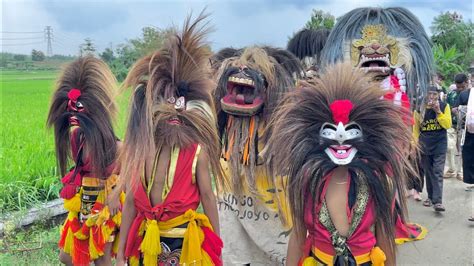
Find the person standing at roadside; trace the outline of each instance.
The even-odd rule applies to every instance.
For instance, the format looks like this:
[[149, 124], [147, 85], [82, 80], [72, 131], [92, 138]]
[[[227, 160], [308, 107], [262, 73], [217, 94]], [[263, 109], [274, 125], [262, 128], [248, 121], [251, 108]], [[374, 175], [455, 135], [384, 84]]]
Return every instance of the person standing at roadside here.
[[455, 83], [450, 86], [451, 91], [448, 94], [447, 98], [447, 102], [452, 108], [452, 128], [447, 130], [448, 136], [448, 140], [447, 163], [448, 169], [444, 176], [446, 178], [456, 177], [458, 180], [462, 180], [463, 176], [461, 157], [460, 137], [462, 134], [462, 129], [458, 123], [458, 111], [457, 104], [460, 93], [468, 88], [468, 78], [465, 74], [461, 73], [455, 76]]
[[447, 130], [452, 126], [450, 105], [439, 100], [439, 92], [437, 86], [430, 86], [428, 89], [428, 96], [421, 110], [421, 113], [415, 112], [415, 121], [414, 130], [415, 136], [419, 135], [419, 141], [421, 148], [422, 160], [422, 164], [425, 172], [428, 197], [423, 203], [424, 206], [429, 207], [433, 206], [435, 211], [445, 211], [445, 207], [442, 205], [443, 183], [443, 172], [445, 163], [447, 148]]

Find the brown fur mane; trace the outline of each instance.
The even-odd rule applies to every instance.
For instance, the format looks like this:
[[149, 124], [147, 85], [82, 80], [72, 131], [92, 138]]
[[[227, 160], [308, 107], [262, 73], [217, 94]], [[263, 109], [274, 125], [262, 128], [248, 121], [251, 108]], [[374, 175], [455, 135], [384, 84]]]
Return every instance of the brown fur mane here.
[[412, 168], [408, 158], [408, 147], [411, 141], [410, 130], [403, 120], [404, 110], [390, 102], [380, 99], [383, 94], [377, 83], [372, 82], [361, 70], [354, 69], [348, 64], [340, 64], [328, 68], [320, 77], [309, 82], [301, 82], [301, 88], [289, 93], [276, 113], [272, 122], [274, 126], [272, 136], [269, 142], [270, 166], [277, 174], [288, 175], [289, 179], [288, 187], [289, 201], [297, 232], [307, 232], [303, 223], [305, 202], [312, 199], [306, 199], [308, 191], [316, 202], [319, 197], [322, 178], [336, 167], [324, 152], [325, 147], [319, 136], [320, 127], [326, 122], [333, 123], [331, 112], [329, 105], [335, 100], [349, 99], [355, 105], [350, 114], [350, 120], [359, 124], [363, 132], [363, 141], [351, 144], [358, 148], [358, 153], [352, 162], [348, 165], [350, 169], [363, 172], [375, 202], [376, 214], [376, 226], [378, 245], [384, 250], [389, 265], [395, 264], [395, 246], [394, 237], [395, 215], [390, 208], [397, 190], [402, 209], [406, 210], [405, 198], [399, 193], [405, 190], [405, 180]]
[[[70, 130], [69, 117], [76, 116], [80, 123], [80, 131], [85, 140], [85, 144], [87, 148], [87, 153], [82, 157], [87, 157], [91, 162], [93, 174], [101, 178], [106, 178], [106, 168], [115, 161], [117, 150], [116, 142], [117, 140], [113, 130], [113, 121], [116, 115], [117, 109], [115, 103], [115, 97], [117, 82], [114, 76], [107, 65], [102, 60], [89, 56], [85, 56], [78, 59], [66, 66], [63, 70], [57, 82], [51, 103], [47, 120], [47, 127], [54, 127], [56, 155], [61, 175], [65, 175], [72, 161], [75, 164], [82, 163], [83, 158], [79, 158], [75, 163], [71, 150]], [[68, 93], [73, 88], [80, 89], [81, 95], [77, 100], [82, 103], [85, 111], [81, 114], [67, 111], [67, 105], [69, 100]]]
[[[123, 160], [122, 176], [129, 181], [140, 176], [146, 158], [152, 157], [162, 144], [175, 145], [184, 147], [192, 143], [199, 143], [208, 155], [213, 173], [217, 177], [221, 176], [222, 172], [219, 161], [219, 145], [213, 100], [211, 92], [215, 86], [210, 77], [209, 61], [210, 53], [209, 47], [204, 40], [210, 30], [207, 23], [202, 22], [208, 17], [202, 13], [193, 21], [189, 15], [181, 31], [175, 30], [166, 42], [163, 48], [137, 61], [124, 82], [124, 86], [134, 88], [130, 106], [130, 114], [122, 156]], [[171, 97], [178, 98], [180, 83], [187, 88], [185, 98], [189, 108], [181, 112], [165, 101]], [[168, 125], [165, 121], [174, 116], [179, 117], [183, 123], [180, 127]]]
[[[294, 86], [293, 75], [299, 75], [302, 68], [297, 58], [289, 52], [285, 50], [266, 46], [262, 47], [255, 46], [242, 49], [225, 48], [213, 57], [213, 68], [218, 70], [213, 75], [218, 81], [218, 86], [214, 93], [214, 97], [217, 104], [219, 131], [223, 144], [224, 156], [230, 163], [230, 182], [233, 186], [232, 191], [240, 195], [246, 187], [252, 192], [256, 192], [255, 168], [260, 154], [259, 146], [264, 146], [267, 142], [271, 132], [268, 123], [284, 94], [290, 91]], [[227, 70], [234, 67], [244, 66], [259, 72], [265, 78], [266, 86], [264, 90], [264, 106], [262, 111], [252, 117], [235, 116], [225, 113], [220, 106], [220, 101], [227, 93]], [[243, 171], [244, 181], [240, 176]]]

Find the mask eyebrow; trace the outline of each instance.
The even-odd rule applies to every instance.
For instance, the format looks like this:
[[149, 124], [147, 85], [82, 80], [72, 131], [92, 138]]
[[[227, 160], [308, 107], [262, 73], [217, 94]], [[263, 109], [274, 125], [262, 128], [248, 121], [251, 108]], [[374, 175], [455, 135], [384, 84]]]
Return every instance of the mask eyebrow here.
[[361, 130], [360, 126], [356, 124], [350, 124], [346, 126], [345, 129], [347, 131], [353, 129]]
[[324, 125], [323, 123], [322, 130], [327, 129], [331, 129], [335, 131], [337, 130], [337, 127], [334, 125], [329, 123], [325, 123]]

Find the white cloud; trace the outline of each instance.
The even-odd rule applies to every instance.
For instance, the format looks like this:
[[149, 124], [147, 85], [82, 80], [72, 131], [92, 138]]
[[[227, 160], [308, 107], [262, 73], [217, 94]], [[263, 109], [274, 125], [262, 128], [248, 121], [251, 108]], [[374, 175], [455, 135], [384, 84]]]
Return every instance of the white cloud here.
[[[367, 0], [357, 1], [325, 0], [312, 2], [303, 0], [294, 2], [275, 1], [157, 1], [143, 0], [136, 2], [127, 0], [119, 1], [108, 0], [99, 4], [92, 1], [80, 1], [74, 0], [67, 2], [30, 0], [21, 2], [9, 0], [2, 5], [2, 23], [3, 31], [42, 31], [46, 25], [52, 25], [54, 33], [53, 49], [55, 53], [68, 54], [77, 54], [79, 45], [87, 37], [93, 39], [99, 52], [112, 44], [116, 45], [122, 43], [127, 39], [135, 38], [141, 34], [141, 29], [146, 26], [155, 26], [163, 28], [174, 24], [180, 26], [188, 13], [193, 10], [195, 15], [207, 6], [207, 10], [212, 13], [210, 22], [216, 30], [209, 37], [214, 50], [229, 46], [238, 47], [255, 44], [264, 44], [285, 47], [289, 36], [303, 27], [306, 22], [310, 17], [312, 8], [321, 9], [338, 17], [357, 7], [374, 6], [384, 7], [397, 5], [406, 7], [418, 17], [429, 34], [429, 27], [434, 17], [442, 11], [452, 10], [462, 14], [467, 19], [472, 18], [472, 5], [468, 6], [458, 1], [438, 1], [434, 3], [424, 1], [385, 0], [376, 2]], [[33, 47], [24, 46], [14, 47], [5, 45], [2, 50], [7, 51], [29, 53]], [[70, 16], [79, 16], [80, 21], [70, 19]], [[45, 50], [46, 44], [39, 47]]]
[[[50, 13], [46, 10], [36, 1], [2, 1], [2, 32], [1, 39], [2, 51], [22, 53], [30, 53], [33, 48], [40, 49], [46, 51], [46, 43], [44, 40], [44, 34], [39, 32], [44, 32], [45, 26], [57, 27], [58, 25]], [[26, 44], [29, 43], [40, 43], [33, 45], [20, 45], [16, 46], [16, 44]], [[9, 33], [12, 32], [38, 32], [36, 33], [27, 33], [22, 34], [18, 33]]]

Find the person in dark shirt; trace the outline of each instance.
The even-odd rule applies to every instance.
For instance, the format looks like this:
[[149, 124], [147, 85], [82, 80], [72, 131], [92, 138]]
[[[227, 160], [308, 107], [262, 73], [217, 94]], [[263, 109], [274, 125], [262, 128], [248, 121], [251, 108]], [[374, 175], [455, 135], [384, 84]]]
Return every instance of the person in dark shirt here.
[[463, 174], [461, 160], [461, 149], [459, 141], [461, 136], [462, 132], [457, 133], [459, 128], [457, 122], [458, 113], [457, 112], [456, 103], [458, 100], [460, 93], [468, 88], [468, 77], [464, 73], [456, 74], [454, 81], [455, 81], [455, 84], [451, 85], [455, 88], [449, 92], [447, 98], [446, 102], [452, 107], [452, 128], [448, 129], [448, 138], [447, 165], [447, 171], [444, 176], [446, 178], [455, 177], [459, 180], [463, 180]]
[[[467, 184], [466, 190], [470, 191], [474, 189], [474, 133], [465, 130], [465, 116], [462, 116], [460, 121], [457, 122], [462, 124], [459, 126], [464, 130], [461, 143], [462, 143], [462, 151], [463, 173], [463, 182]], [[456, 104], [456, 108], [460, 110], [464, 107], [465, 109], [468, 104], [470, 93], [472, 89], [463, 91], [459, 94], [458, 100]], [[474, 222], [474, 216], [470, 216], [469, 220]]]
[[415, 136], [419, 136], [418, 140], [421, 148], [421, 159], [426, 178], [426, 185], [428, 194], [428, 198], [422, 204], [428, 207], [433, 206], [436, 211], [445, 211], [445, 207], [442, 205], [443, 183], [443, 175], [446, 157], [447, 147], [447, 129], [451, 128], [452, 121], [450, 107], [449, 105], [439, 100], [439, 92], [436, 86], [432, 86], [428, 88], [428, 96], [424, 105], [421, 114], [415, 111], [415, 121], [414, 130]]

